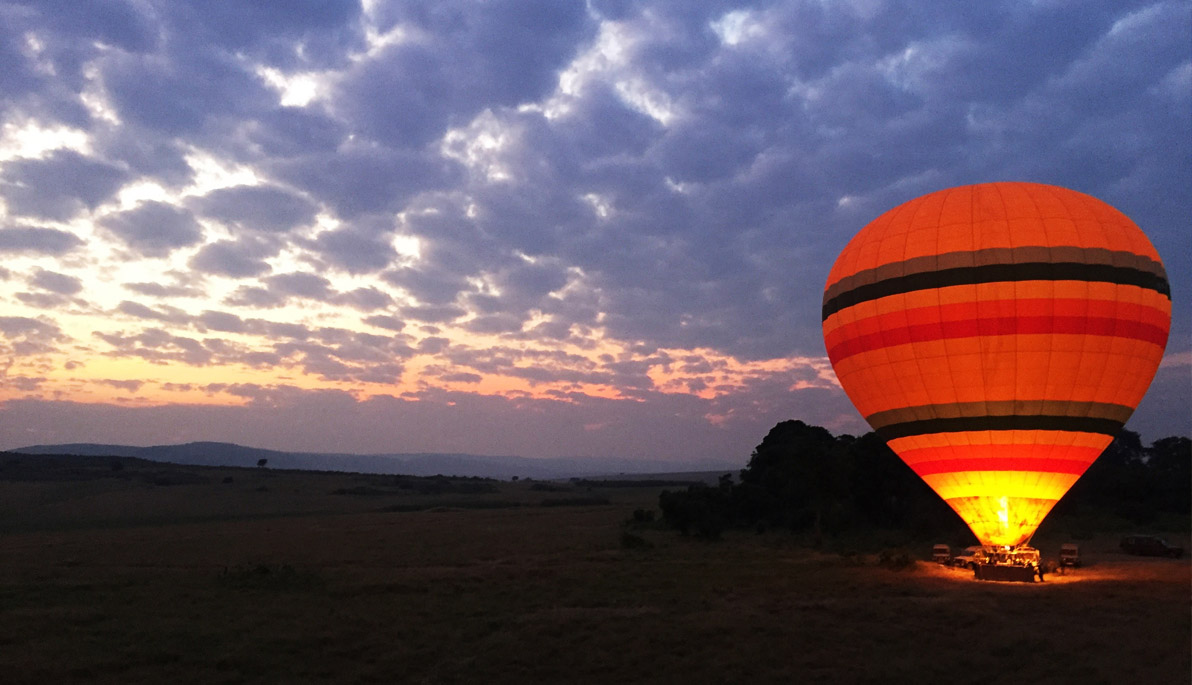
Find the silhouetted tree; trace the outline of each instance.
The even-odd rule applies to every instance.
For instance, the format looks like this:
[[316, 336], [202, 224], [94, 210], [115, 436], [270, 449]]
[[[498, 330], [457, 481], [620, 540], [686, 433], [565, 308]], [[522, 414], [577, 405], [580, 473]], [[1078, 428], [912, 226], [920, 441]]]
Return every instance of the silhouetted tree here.
[[[715, 486], [697, 485], [680, 492], [664, 492], [659, 499], [664, 521], [684, 532], [713, 538], [726, 526], [782, 527], [814, 533], [817, 540], [859, 526], [904, 530], [920, 537], [959, 540], [971, 535], [961, 518], [875, 434], [834, 436], [824, 428], [793, 420], [777, 423], [756, 448], [736, 485], [726, 473]], [[1123, 430], [1056, 508], [1054, 515], [1078, 514], [1088, 505], [1140, 522], [1150, 521], [1160, 512], [1189, 513], [1192, 492], [1192, 439], [1175, 437], [1165, 438], [1144, 449], [1138, 433]]]
[[263, 468], [267, 465], [268, 459], [266, 458], [262, 458], [258, 460], [257, 465], [259, 468]]
[[814, 528], [817, 533], [822, 533], [826, 518], [831, 517], [839, 500], [847, 496], [847, 453], [829, 431], [824, 428], [793, 420], [778, 423], [755, 449], [747, 466], [741, 473], [741, 484], [751, 486], [748, 492], [759, 499], [748, 508], [761, 515], [766, 524], [798, 529]]
[[1149, 448], [1144, 448], [1138, 433], [1124, 429], [1092, 464], [1055, 508], [1052, 517], [1079, 515], [1089, 510], [1107, 510], [1138, 523], [1148, 523], [1162, 512], [1188, 515], [1192, 511], [1192, 440], [1186, 437], [1168, 437], [1155, 441]]
[[1151, 478], [1155, 483], [1156, 506], [1163, 511], [1180, 514], [1192, 513], [1192, 438], [1172, 436], [1155, 441], [1146, 451], [1146, 465]]
[[1181, 481], [1185, 484], [1192, 479], [1192, 438], [1172, 436], [1155, 441], [1146, 451], [1148, 467], [1159, 476], [1177, 481]]
[[1153, 504], [1149, 502], [1152, 495], [1140, 434], [1123, 429], [1073, 486], [1054, 511], [1059, 515], [1079, 514], [1089, 508], [1108, 509], [1123, 517], [1142, 522], [1149, 520], [1154, 514]]

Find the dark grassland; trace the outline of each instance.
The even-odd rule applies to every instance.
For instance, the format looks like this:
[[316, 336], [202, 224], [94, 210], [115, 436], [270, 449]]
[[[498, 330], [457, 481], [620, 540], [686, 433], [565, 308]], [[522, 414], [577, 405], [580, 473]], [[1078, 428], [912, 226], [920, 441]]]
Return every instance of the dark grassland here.
[[[728, 533], [718, 542], [700, 542], [648, 524], [625, 530], [636, 509], [656, 509], [660, 485], [543, 484], [171, 466], [135, 460], [45, 458], [0, 454], [0, 678], [5, 683], [110, 682], [130, 683], [359, 682], [467, 683], [774, 682], [877, 683], [1188, 683], [1192, 672], [1192, 565], [1186, 560], [1134, 558], [1116, 552], [1116, 535], [1104, 533], [1082, 542], [1090, 565], [1066, 576], [1048, 575], [1045, 584], [980, 583], [964, 572], [920, 562], [898, 572], [875, 563], [883, 541], [855, 542], [856, 554], [810, 550], [789, 533]], [[1062, 539], [1038, 543], [1047, 555]]]

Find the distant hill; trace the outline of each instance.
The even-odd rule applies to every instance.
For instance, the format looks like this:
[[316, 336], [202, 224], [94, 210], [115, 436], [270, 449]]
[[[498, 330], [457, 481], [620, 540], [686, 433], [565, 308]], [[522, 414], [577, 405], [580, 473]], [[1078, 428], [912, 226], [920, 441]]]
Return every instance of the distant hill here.
[[712, 471], [735, 472], [744, 466], [712, 463], [682, 464], [658, 460], [634, 460], [622, 458], [565, 458], [537, 459], [514, 456], [491, 456], [449, 453], [352, 454], [289, 452], [248, 447], [231, 443], [211, 442], [193, 442], [177, 445], [139, 446], [81, 443], [29, 446], [8, 451], [14, 453], [133, 457], [155, 461], [190, 465], [256, 467], [259, 460], [266, 459], [268, 468], [390, 474], [472, 476], [508, 479], [515, 477], [545, 479], [602, 476], [621, 474], [652, 474], [682, 471]]

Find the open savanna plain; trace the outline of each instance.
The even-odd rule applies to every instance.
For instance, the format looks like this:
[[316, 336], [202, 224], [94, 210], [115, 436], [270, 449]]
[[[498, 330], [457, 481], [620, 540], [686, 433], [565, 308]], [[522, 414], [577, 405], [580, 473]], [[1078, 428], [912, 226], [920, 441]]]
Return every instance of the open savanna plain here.
[[50, 458], [0, 454], [0, 681], [7, 683], [113, 682], [157, 683], [397, 682], [402, 683], [902, 683], [1187, 683], [1192, 672], [1192, 567], [1187, 560], [1130, 558], [1116, 551], [1116, 535], [1105, 533], [1083, 541], [1088, 567], [1035, 584], [979, 583], [970, 573], [920, 562], [898, 571], [876, 563], [881, 543], [809, 549], [789, 533], [727, 533], [717, 542], [690, 539], [652, 524], [632, 523], [635, 511], [657, 509], [659, 483], [535, 483], [174, 466], [134, 460]]

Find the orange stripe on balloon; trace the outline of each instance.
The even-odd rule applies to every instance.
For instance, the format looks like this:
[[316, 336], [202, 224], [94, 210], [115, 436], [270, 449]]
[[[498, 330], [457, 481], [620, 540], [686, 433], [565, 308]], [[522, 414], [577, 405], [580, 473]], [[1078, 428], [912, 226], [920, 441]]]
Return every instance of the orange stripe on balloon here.
[[1135, 406], [1162, 357], [1162, 348], [1150, 342], [1107, 336], [1053, 334], [962, 338], [916, 343], [882, 348], [848, 357], [833, 364], [838, 379], [863, 415], [901, 407], [952, 402], [1028, 399], [1045, 399], [1102, 402]]
[[[1025, 243], [1101, 248], [1144, 255], [1158, 261], [1158, 254], [1133, 221], [1113, 207], [1092, 197], [1059, 187], [1017, 182], [998, 182], [945, 189], [915, 199], [888, 211], [863, 228], [845, 248], [831, 270], [826, 283], [830, 285], [853, 273], [889, 263], [954, 251], [972, 251], [991, 248], [1012, 248]], [[923, 228], [932, 229], [935, 240], [882, 240], [902, 236]], [[970, 208], [988, 207], [980, 216]], [[1099, 230], [1079, 230], [1088, 225]]]

